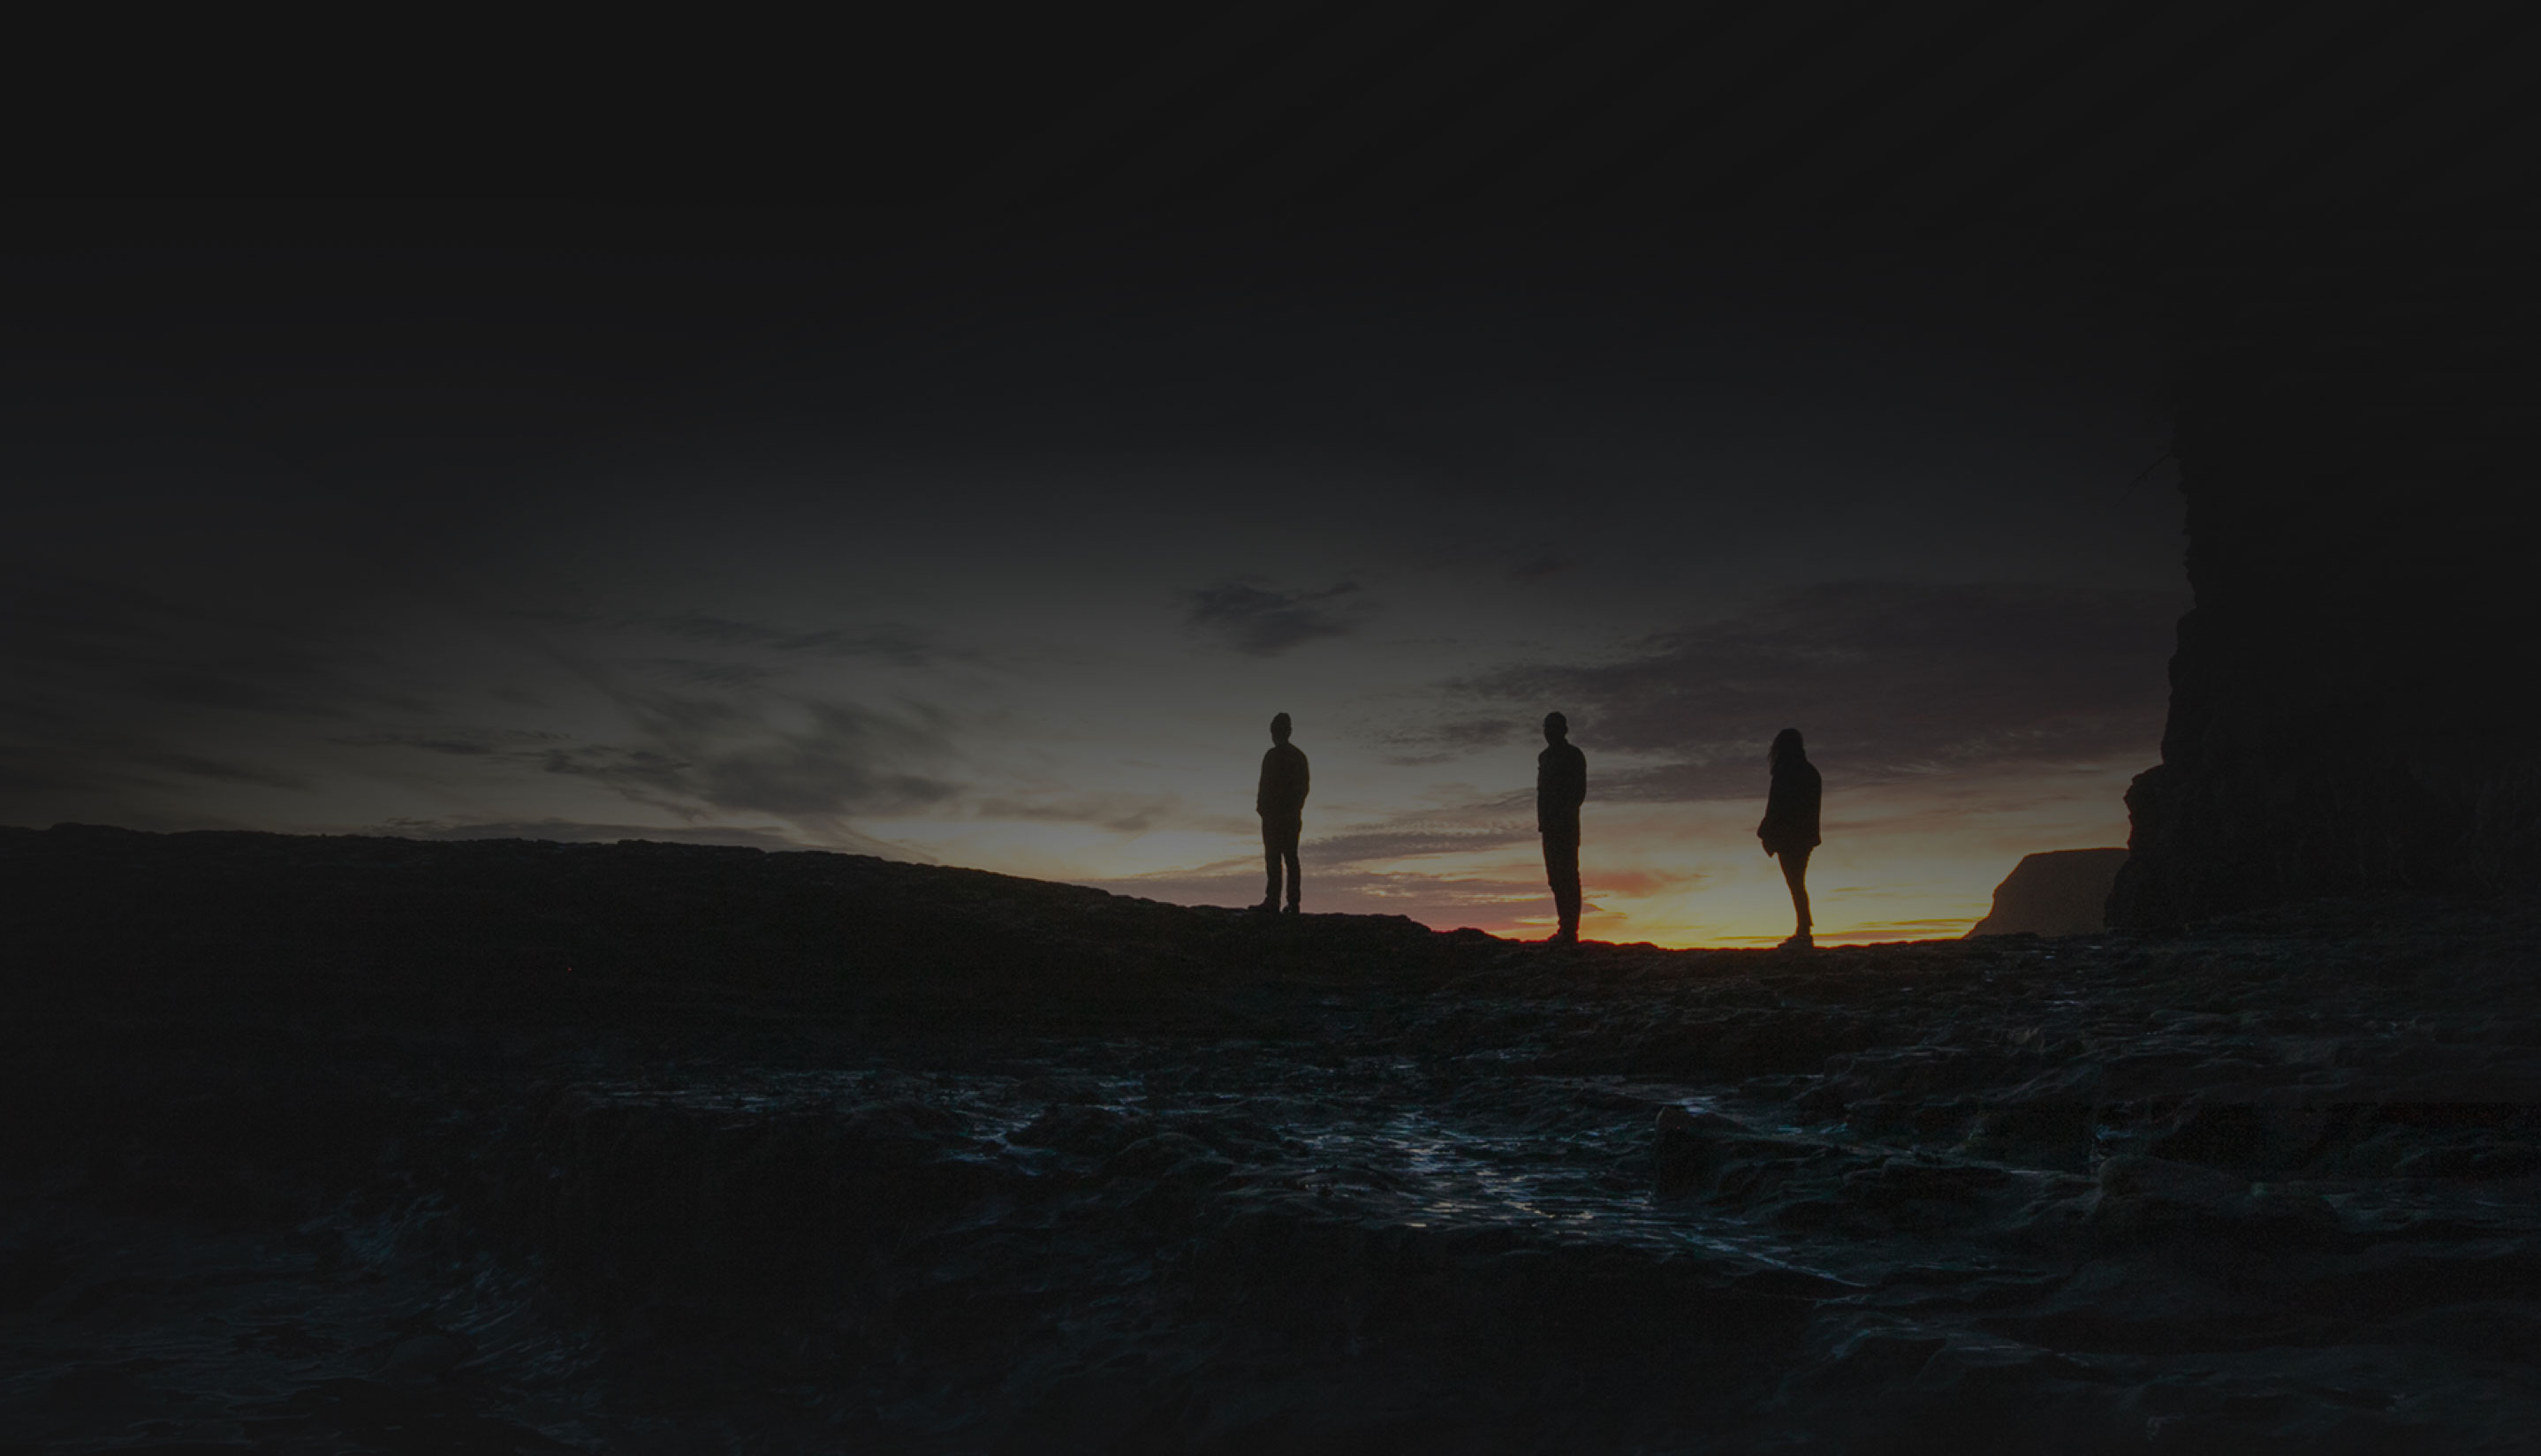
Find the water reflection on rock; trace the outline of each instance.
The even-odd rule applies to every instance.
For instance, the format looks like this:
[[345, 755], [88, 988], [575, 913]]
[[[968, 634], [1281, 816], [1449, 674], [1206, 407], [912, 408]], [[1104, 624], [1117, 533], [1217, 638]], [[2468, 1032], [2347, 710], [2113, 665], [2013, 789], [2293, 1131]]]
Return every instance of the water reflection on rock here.
[[[1264, 920], [836, 856], [515, 855], [492, 876], [461, 846], [315, 849], [286, 839], [296, 871], [220, 844], [230, 910], [143, 931], [188, 969], [148, 975], [65, 931], [90, 873], [11, 842], [66, 917], [24, 938], [63, 974], [17, 987], [0, 1301], [8, 1437], [64, 1452], [230, 1443], [271, 1450], [1723, 1450], [2509, 1449], [2541, 1415], [2531, 1376], [2541, 1326], [2541, 1016], [2529, 908], [2410, 904], [2305, 910], [2167, 938], [1991, 939], [1787, 954], [1520, 947], [1377, 919]], [[464, 939], [482, 974], [442, 974], [450, 948], [313, 983], [330, 946], [235, 888], [377, 897], [376, 923], [449, 874], [474, 876]], [[760, 959], [695, 940], [641, 960], [577, 949], [575, 982], [503, 958], [568, 911], [605, 921], [650, 875], [761, 911], [730, 920]], [[888, 893], [884, 955], [845, 957], [801, 924]], [[141, 836], [91, 869], [180, 854]], [[364, 853], [423, 855], [398, 876], [371, 876]]]

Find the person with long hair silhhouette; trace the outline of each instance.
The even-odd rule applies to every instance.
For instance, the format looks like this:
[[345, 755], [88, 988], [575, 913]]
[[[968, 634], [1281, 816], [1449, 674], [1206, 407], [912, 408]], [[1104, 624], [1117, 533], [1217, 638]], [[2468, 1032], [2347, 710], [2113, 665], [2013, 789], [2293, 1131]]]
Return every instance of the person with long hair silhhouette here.
[[1812, 917], [1804, 880], [1808, 859], [1820, 840], [1821, 777], [1805, 757], [1800, 731], [1786, 728], [1778, 733], [1769, 750], [1770, 782], [1767, 812], [1757, 832], [1766, 853], [1779, 858], [1795, 912], [1796, 932], [1782, 943], [1787, 948], [1812, 946]]

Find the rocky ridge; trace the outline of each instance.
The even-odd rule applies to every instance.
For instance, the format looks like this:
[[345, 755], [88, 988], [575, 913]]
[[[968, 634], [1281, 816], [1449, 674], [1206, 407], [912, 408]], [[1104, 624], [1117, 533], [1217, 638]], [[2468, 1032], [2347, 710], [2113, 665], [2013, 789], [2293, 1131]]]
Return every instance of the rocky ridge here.
[[1792, 953], [1527, 946], [1366, 917], [1270, 918], [845, 856], [621, 845], [471, 844], [0, 832], [13, 908], [0, 1297], [0, 1437], [52, 1449], [394, 1450], [427, 1430], [475, 1450], [2514, 1450], [2541, 1411], [2541, 997], [2532, 989], [2541, 908], [2517, 902], [2386, 901], [2298, 907], [2175, 935], [2013, 936]]

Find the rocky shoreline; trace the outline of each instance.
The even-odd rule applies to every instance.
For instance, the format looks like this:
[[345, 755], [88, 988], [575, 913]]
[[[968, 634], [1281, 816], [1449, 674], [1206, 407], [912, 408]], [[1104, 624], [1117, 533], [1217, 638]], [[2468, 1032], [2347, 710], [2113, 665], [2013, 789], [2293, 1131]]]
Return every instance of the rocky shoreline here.
[[2323, 903], [2155, 934], [1988, 938], [1794, 952], [1533, 947], [1360, 916], [1263, 917], [849, 856], [707, 849], [144, 834], [0, 831], [11, 884], [0, 1282], [0, 1450], [1820, 1451], [2513, 1451], [2541, 1420], [2541, 906], [2497, 900]]

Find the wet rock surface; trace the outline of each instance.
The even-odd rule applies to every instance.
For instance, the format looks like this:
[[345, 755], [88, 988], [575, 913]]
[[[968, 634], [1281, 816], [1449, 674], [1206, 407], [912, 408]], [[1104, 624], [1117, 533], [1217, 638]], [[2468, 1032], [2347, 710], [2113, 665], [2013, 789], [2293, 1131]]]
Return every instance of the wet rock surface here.
[[2007, 937], [1798, 952], [1530, 947], [1379, 919], [1186, 910], [984, 875], [808, 853], [0, 832], [10, 884], [0, 1281], [0, 1449], [86, 1451], [1290, 1451], [2520, 1450], [2541, 1420], [2541, 908], [2498, 902], [2316, 904], [2163, 936]]

